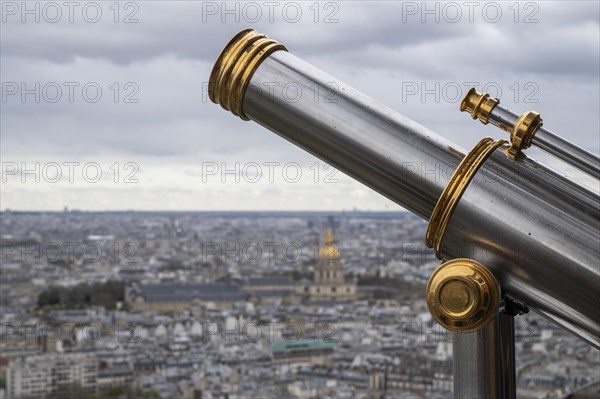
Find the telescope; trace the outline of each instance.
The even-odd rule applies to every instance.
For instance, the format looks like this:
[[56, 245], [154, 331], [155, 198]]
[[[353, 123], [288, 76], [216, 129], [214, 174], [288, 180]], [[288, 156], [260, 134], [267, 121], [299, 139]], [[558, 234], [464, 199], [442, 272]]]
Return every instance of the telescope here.
[[284, 45], [251, 29], [245, 29], [234, 36], [221, 52], [212, 70], [208, 87], [210, 99], [242, 119], [254, 121], [337, 168], [353, 178], [428, 221], [425, 242], [444, 263], [430, 276], [425, 296], [431, 314], [439, 324], [458, 335], [454, 343], [454, 394], [456, 398], [512, 398], [516, 396], [514, 354], [514, 316], [532, 310], [583, 339], [596, 348], [600, 348], [600, 314], [598, 310], [600, 281], [600, 199], [597, 193], [526, 155], [526, 149], [534, 144], [597, 179], [600, 175], [600, 159], [544, 128], [541, 116], [533, 110], [518, 115], [502, 107], [499, 100], [472, 89], [465, 95], [460, 108], [485, 124], [492, 123], [508, 133], [507, 140], [482, 139], [469, 152], [291, 54]]

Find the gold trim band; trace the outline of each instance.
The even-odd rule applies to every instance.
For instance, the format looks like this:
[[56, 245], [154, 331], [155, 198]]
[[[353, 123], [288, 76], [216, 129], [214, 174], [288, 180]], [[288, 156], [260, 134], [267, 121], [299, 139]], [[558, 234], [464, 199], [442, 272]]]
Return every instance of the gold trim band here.
[[479, 169], [492, 152], [507, 142], [506, 140], [495, 141], [490, 137], [486, 137], [479, 142], [475, 146], [462, 160], [453, 174], [448, 184], [442, 193], [435, 206], [428, 224], [426, 235], [426, 245], [430, 248], [434, 248], [437, 257], [441, 260], [440, 251], [441, 245], [444, 234], [453, 213], [464, 192]]
[[538, 129], [543, 125], [543, 121], [539, 113], [535, 111], [529, 111], [522, 114], [516, 122], [510, 134], [510, 138], [512, 146], [508, 151], [509, 155], [515, 158], [521, 151], [530, 147], [534, 136]]
[[243, 110], [243, 99], [248, 85], [253, 74], [262, 61], [275, 51], [280, 50], [288, 51], [285, 46], [252, 29], [245, 29], [235, 35], [223, 49], [213, 67], [208, 84], [208, 94], [212, 102], [219, 104], [225, 109], [244, 120], [249, 120]]

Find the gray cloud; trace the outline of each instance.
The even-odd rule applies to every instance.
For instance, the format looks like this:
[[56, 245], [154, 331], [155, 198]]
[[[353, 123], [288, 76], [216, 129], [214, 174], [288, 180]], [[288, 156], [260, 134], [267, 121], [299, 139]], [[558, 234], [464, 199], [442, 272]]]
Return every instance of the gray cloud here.
[[[221, 48], [237, 31], [250, 26], [286, 44], [293, 53], [467, 148], [482, 134], [501, 135], [475, 123], [457, 111], [458, 101], [442, 93], [440, 98], [424, 95], [422, 88], [455, 85], [466, 88], [466, 82], [475, 81], [502, 89], [502, 102], [519, 112], [535, 108], [544, 114], [545, 125], [593, 152], [600, 151], [598, 135], [600, 19], [598, 2], [520, 2], [516, 16], [513, 2], [477, 3], [471, 23], [465, 2], [454, 2], [462, 14], [457, 23], [450, 3], [429, 2], [425, 11], [422, 2], [320, 2], [317, 15], [312, 2], [287, 3], [290, 13], [300, 4], [302, 12], [298, 22], [281, 13], [286, 5], [280, 2], [270, 22], [265, 2], [256, 2], [263, 13], [256, 23], [250, 20], [253, 14], [221, 14], [221, 2], [134, 2], [138, 9], [120, 9], [118, 24], [113, 19], [112, 2], [100, 2], [103, 14], [99, 23], [89, 23], [78, 13], [70, 24], [63, 8], [63, 19], [59, 23], [33, 22], [30, 15], [24, 24], [20, 14], [6, 15], [6, 3], [21, 5], [21, 2], [3, 2], [0, 44], [3, 91], [1, 118], [1, 149], [2, 161], [104, 159], [108, 165], [114, 160], [142, 160], [148, 172], [157, 165], [169, 171], [152, 177], [154, 186], [137, 185], [138, 190], [172, 191], [182, 201], [183, 192], [176, 193], [174, 181], [185, 184], [185, 170], [197, 170], [202, 161], [247, 162], [292, 160], [310, 165], [314, 158], [253, 123], [241, 121], [207, 100], [206, 86], [210, 70]], [[244, 206], [266, 207], [260, 196], [279, 195], [283, 206], [297, 200], [310, 208], [309, 199], [323, 193], [323, 186], [293, 188], [278, 185], [264, 188]], [[13, 209], [27, 202], [34, 208], [39, 202], [27, 199], [32, 189], [4, 187], [4, 198]], [[37, 83], [48, 90], [37, 103], [33, 95], [7, 94], [6, 89], [13, 84], [30, 89]], [[214, 193], [243, 194], [239, 187], [217, 187], [204, 197], [203, 207], [220, 207]], [[81, 93], [86, 84], [101, 88], [102, 96], [96, 103]], [[359, 206], [389, 206], [389, 202], [356, 195]], [[63, 90], [60, 101], [48, 101], [55, 84]], [[76, 84], [73, 100], [68, 101], [68, 81]], [[138, 23], [123, 23], [124, 17], [133, 11]], [[417, 85], [419, 92], [407, 96], [407, 85]], [[493, 9], [498, 6], [503, 14], [493, 23]], [[229, 3], [228, 7], [238, 7], [241, 12], [248, 3]], [[352, 206], [352, 199], [343, 198], [338, 203]], [[348, 192], [365, 189], [356, 183]], [[327, 194], [335, 196], [335, 189], [327, 189]], [[437, 8], [438, 14], [426, 13]], [[38, 187], [40, 194], [48, 188]]]

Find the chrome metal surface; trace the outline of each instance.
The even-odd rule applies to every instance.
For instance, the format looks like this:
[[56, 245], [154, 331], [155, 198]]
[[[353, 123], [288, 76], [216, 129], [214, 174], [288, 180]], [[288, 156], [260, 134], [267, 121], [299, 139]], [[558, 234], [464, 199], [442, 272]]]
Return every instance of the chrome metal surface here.
[[533, 138], [532, 143], [547, 152], [552, 154], [594, 177], [600, 180], [600, 159], [591, 153], [571, 143], [546, 129], [542, 127], [536, 133]]
[[424, 218], [428, 218], [453, 171], [464, 156], [465, 151], [442, 137], [381, 104], [289, 53], [281, 51], [273, 54], [262, 63], [251, 79], [244, 102], [244, 110], [250, 118], [266, 127], [396, 202], [400, 199], [404, 207]]
[[[598, 195], [544, 166], [526, 157], [517, 161], [507, 158], [501, 150], [496, 150], [471, 182], [454, 213], [445, 234], [441, 252], [444, 260], [462, 257], [478, 260], [494, 272], [505, 293], [599, 347], [600, 313], [596, 309], [600, 291], [599, 259], [600, 203]], [[250, 118], [313, 154], [422, 217], [428, 219], [440, 195], [465, 152], [454, 144], [288, 53], [281, 51], [269, 55], [254, 73], [244, 99], [244, 111]]]
[[[559, 158], [565, 162], [581, 170], [600, 180], [600, 158], [555, 134], [548, 130], [542, 126], [537, 131], [533, 137], [532, 144], [553, 155]], [[520, 116], [505, 108], [500, 103], [492, 109], [489, 118], [489, 122], [510, 133], [510, 130]]]
[[457, 335], [453, 344], [453, 353], [454, 397], [458, 399], [472, 398], [485, 399], [516, 399], [514, 343], [514, 317], [502, 313], [498, 313], [495, 320], [483, 329], [477, 332]]
[[513, 127], [519, 118], [521, 116], [514, 113], [510, 110], [503, 107], [499, 104], [497, 104], [490, 113], [489, 118], [489, 122], [494, 125], [509, 133], [511, 132]]

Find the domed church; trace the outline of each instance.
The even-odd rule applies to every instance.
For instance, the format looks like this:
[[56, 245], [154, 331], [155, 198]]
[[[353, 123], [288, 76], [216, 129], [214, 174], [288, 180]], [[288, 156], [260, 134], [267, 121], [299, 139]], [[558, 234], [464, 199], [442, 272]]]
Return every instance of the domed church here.
[[306, 287], [309, 300], [327, 300], [338, 301], [355, 300], [357, 293], [357, 286], [355, 281], [347, 281], [345, 277], [339, 246], [334, 237], [333, 231], [330, 227], [326, 232], [325, 236], [325, 240], [319, 251], [319, 258], [317, 264], [315, 265], [313, 282]]

